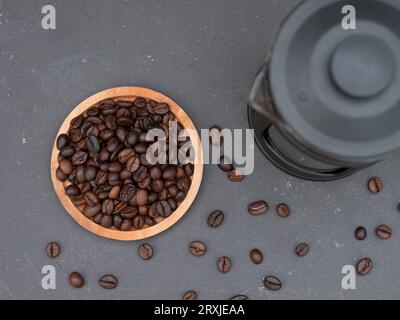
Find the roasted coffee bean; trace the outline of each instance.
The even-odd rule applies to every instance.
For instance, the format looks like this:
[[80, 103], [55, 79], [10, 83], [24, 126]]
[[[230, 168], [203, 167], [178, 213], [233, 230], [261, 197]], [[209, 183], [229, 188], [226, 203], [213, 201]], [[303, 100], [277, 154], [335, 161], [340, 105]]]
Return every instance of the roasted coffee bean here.
[[70, 127], [75, 129], [80, 127], [82, 124], [84, 120], [84, 118], [82, 114], [78, 116], [71, 120], [70, 125]]
[[266, 201], [260, 200], [262, 201], [257, 201], [252, 203], [248, 205], [248, 212], [252, 215], [259, 215], [264, 213], [267, 212], [267, 211], [269, 207]]
[[258, 249], [252, 249], [250, 252], [250, 257], [251, 261], [255, 264], [261, 264], [263, 261], [263, 256], [262, 252]]
[[175, 166], [169, 166], [164, 170], [162, 174], [162, 178], [166, 180], [174, 180], [176, 177], [176, 172], [177, 170]]
[[63, 159], [59, 164], [59, 167], [62, 172], [66, 175], [70, 175], [72, 173], [73, 169], [73, 167], [71, 161], [67, 159]]
[[144, 108], [146, 105], [146, 101], [145, 99], [141, 97], [137, 97], [134, 101], [133, 103], [135, 107], [136, 106], [138, 108]]
[[99, 114], [99, 109], [96, 107], [91, 107], [91, 108], [86, 111], [88, 112], [86, 112], [88, 116], [95, 116]]
[[139, 189], [136, 194], [136, 202], [138, 206], [142, 206], [146, 204], [148, 200], [148, 193], [147, 191], [143, 189]]
[[133, 148], [126, 148], [122, 150], [121, 150], [118, 155], [118, 161], [122, 164], [123, 164], [127, 163], [129, 159], [135, 156], [135, 152]]
[[142, 243], [144, 244], [139, 245], [138, 250], [138, 254], [142, 259], [147, 260], [151, 259], [153, 255], [153, 249], [151, 245], [146, 243]]
[[97, 175], [97, 169], [96, 167], [92, 165], [88, 165], [85, 169], [85, 178], [87, 181], [91, 181], [95, 179]]
[[181, 190], [187, 192], [189, 191], [191, 184], [191, 180], [188, 176], [184, 176], [180, 178], [179, 178], [176, 184], [176, 185], [180, 191]]
[[101, 203], [100, 202], [96, 195], [91, 192], [87, 192], [84, 194], [84, 198], [87, 205], [92, 207], [97, 206]]
[[135, 144], [134, 149], [136, 153], [141, 154], [146, 153], [148, 148], [148, 147], [147, 143], [143, 142], [138, 142], [140, 143]]
[[102, 213], [105, 214], [112, 214], [114, 209], [114, 203], [113, 201], [109, 199], [105, 199], [102, 204]]
[[75, 185], [72, 184], [70, 185], [69, 186], [65, 188], [65, 194], [69, 196], [75, 196], [81, 193], [80, 188]]
[[392, 233], [392, 231], [390, 227], [386, 225], [379, 225], [375, 230], [376, 235], [380, 238], [386, 240], [390, 238]]
[[153, 191], [157, 192], [161, 192], [163, 190], [164, 186], [164, 180], [160, 179], [155, 179], [157, 180], [153, 180], [150, 185]]
[[84, 198], [84, 195], [82, 194], [80, 194], [76, 196], [69, 196], [69, 197], [74, 205], [77, 206], [81, 206], [86, 204], [86, 202]]
[[115, 130], [117, 129], [117, 123], [116, 116], [113, 114], [108, 114], [105, 119], [105, 123], [108, 129]]
[[119, 214], [122, 210], [128, 206], [129, 205], [125, 202], [121, 202], [114, 204], [114, 214]]
[[162, 171], [160, 167], [156, 166], [154, 166], [149, 169], [149, 174], [151, 178], [151, 179], [155, 180], [160, 179], [162, 175]]
[[93, 157], [97, 156], [97, 155], [100, 150], [100, 145], [98, 140], [96, 136], [94, 135], [88, 135], [85, 139], [86, 146], [88, 151], [89, 151], [89, 155], [90, 155]]
[[57, 149], [60, 150], [66, 146], [68, 145], [69, 141], [69, 139], [67, 135], [65, 134], [60, 134], [62, 135], [58, 136], [56, 143]]
[[225, 172], [228, 172], [234, 169], [233, 168], [232, 162], [229, 158], [225, 156], [221, 156], [221, 158], [219, 158], [219, 161], [218, 166], [221, 170]]
[[176, 195], [175, 197], [176, 201], [180, 202], [184, 200], [186, 197], [187, 193], [184, 191], [179, 191]]
[[82, 138], [81, 130], [80, 129], [76, 129], [72, 128], [71, 130], [70, 128], [68, 135], [69, 139], [72, 143], [76, 143], [80, 141]]
[[[100, 118], [96, 116], [92, 115], [86, 118], [86, 121], [91, 123], [91, 126], [87, 125], [87, 130], [89, 130], [89, 128], [93, 127], [93, 123], [94, 125], [103, 123], [103, 120]], [[86, 132], [87, 134], [87, 131]]]
[[373, 261], [369, 258], [364, 258], [360, 260], [359, 260], [356, 266], [356, 270], [359, 275], [362, 276], [366, 275], [367, 274], [372, 270], [373, 266]]
[[149, 175], [145, 175], [147, 176], [141, 181], [140, 181], [137, 183], [139, 188], [143, 189], [147, 189], [150, 185], [151, 181], [151, 177], [150, 179]]
[[61, 249], [60, 250], [60, 245], [56, 242], [51, 242], [46, 245], [46, 253], [49, 258], [53, 259], [57, 257], [60, 253]]
[[85, 166], [81, 165], [79, 166], [77, 166], [76, 171], [76, 178], [78, 181], [78, 182], [82, 183], [86, 181], [85, 173], [86, 169]]
[[139, 182], [146, 178], [146, 174], [147, 176], [147, 171], [146, 167], [142, 166], [138, 166], [140, 167], [135, 171], [133, 172], [132, 177], [135, 182]]
[[108, 195], [109, 199], [115, 199], [119, 196], [120, 190], [120, 186], [118, 185], [114, 186], [113, 186], [111, 190], [110, 190]]
[[172, 210], [168, 202], [164, 200], [162, 200], [157, 202], [157, 206], [156, 208], [159, 215], [163, 217], [168, 217], [172, 212]]
[[106, 148], [108, 152], [112, 153], [117, 150], [117, 149], [119, 145], [119, 141], [117, 137], [111, 137], [107, 142], [106, 144]]
[[72, 156], [75, 152], [75, 147], [74, 147], [71, 145], [66, 145], [68, 146], [64, 146], [60, 151], [60, 153], [63, 157], [68, 158]]
[[108, 171], [114, 173], [118, 173], [122, 171], [122, 167], [121, 163], [117, 161], [112, 161], [114, 162], [109, 163], [108, 167]]
[[114, 131], [109, 129], [105, 129], [99, 132], [99, 136], [102, 140], [106, 141], [110, 139], [114, 136]]
[[56, 176], [58, 180], [63, 181], [67, 180], [68, 176], [69, 175], [64, 174], [62, 170], [58, 167], [56, 171]]
[[78, 151], [80, 152], [76, 152], [72, 157], [72, 164], [75, 165], [81, 165], [85, 163], [87, 161], [88, 155], [87, 153], [83, 151]]
[[133, 227], [136, 229], [141, 229], [144, 225], [144, 217], [140, 215], [136, 215], [133, 219], [132, 221], [133, 223]]
[[[100, 161], [107, 161], [109, 158], [110, 154], [105, 148], [101, 148], [100, 153], [99, 151], [98, 157]], [[108, 169], [108, 162], [106, 165]], [[103, 169], [102, 169], [102, 170], [106, 171]]]
[[138, 142], [139, 138], [139, 136], [137, 132], [133, 131], [129, 131], [129, 132], [126, 138], [126, 141], [128, 145], [133, 146]]
[[266, 276], [263, 281], [264, 285], [264, 287], [272, 291], [276, 291], [281, 289], [282, 285], [281, 281], [276, 277], [274, 276]]
[[123, 168], [121, 172], [120, 173], [120, 177], [122, 180], [126, 180], [131, 178], [132, 174], [127, 168]]
[[191, 290], [186, 292], [185, 292], [182, 297], [183, 300], [197, 300], [197, 293], [195, 291]]
[[172, 211], [176, 210], [177, 206], [177, 203], [175, 199], [170, 197], [166, 199], [168, 200], [167, 201], [170, 206], [170, 207]]
[[121, 182], [119, 173], [109, 173], [108, 176], [108, 181], [111, 186], [116, 186], [120, 184], [120, 182]]
[[101, 222], [101, 218], [102, 220], [103, 214], [100, 212], [93, 217], [93, 221], [98, 224], [102, 223]]
[[106, 228], [108, 228], [112, 226], [113, 224], [113, 219], [112, 215], [103, 215], [103, 216], [100, 221], [100, 225]]
[[249, 300], [248, 296], [243, 294], [238, 294], [240, 295], [236, 295], [230, 298], [229, 300]]
[[81, 288], [83, 287], [85, 283], [84, 279], [80, 273], [76, 271], [73, 271], [69, 276], [69, 282], [72, 287], [77, 288]]
[[228, 272], [231, 268], [231, 263], [232, 265], [230, 258], [226, 256], [221, 256], [217, 261], [217, 266], [219, 271], [223, 273], [224, 273]]
[[309, 251], [309, 245], [306, 243], [301, 243], [297, 245], [295, 249], [295, 253], [300, 257], [306, 256]]
[[65, 159], [65, 157], [60, 154], [62, 153], [59, 153], [57, 157], [57, 159], [58, 163]]
[[123, 223], [123, 218], [119, 215], [113, 215], [113, 223], [114, 227], [118, 228], [116, 229], [121, 229], [122, 221]]
[[383, 181], [378, 177], [372, 177], [368, 182], [368, 188], [371, 193], [379, 193], [383, 188]]
[[168, 193], [173, 197], [175, 197], [179, 191], [179, 190], [176, 186], [175, 184], [167, 188], [168, 189]]
[[169, 112], [170, 110], [169, 106], [165, 103], [157, 103], [153, 108], [154, 113], [159, 115], [163, 115]]
[[95, 181], [97, 185], [101, 185], [105, 184], [108, 180], [108, 176], [107, 172], [101, 171], [100, 170], [97, 174]]
[[121, 231], [130, 231], [132, 228], [132, 220], [130, 219], [124, 219], [120, 227]]
[[217, 146], [220, 146], [223, 142], [222, 130], [219, 126], [215, 125], [209, 128], [209, 140], [210, 144]]
[[222, 223], [224, 219], [224, 213], [220, 210], [215, 210], [209, 214], [207, 221], [209, 227], [214, 228], [215, 228], [222, 224]]
[[101, 205], [93, 206], [86, 205], [83, 210], [83, 213], [86, 217], [91, 218], [93, 217], [101, 211]]
[[193, 175], [194, 171], [194, 165], [190, 163], [185, 165], [183, 166], [185, 167], [183, 167], [185, 175], [189, 176]]
[[189, 248], [190, 253], [195, 256], [202, 256], [206, 253], [207, 249], [206, 245], [203, 242], [199, 241], [194, 241], [190, 243]]
[[99, 280], [99, 282], [100, 286], [106, 289], [113, 289], [117, 287], [118, 283], [118, 281], [116, 277], [112, 275], [103, 275]]
[[276, 208], [276, 212], [280, 217], [285, 218], [289, 216], [290, 214], [290, 209], [288, 205], [284, 203], [279, 203]]
[[122, 208], [119, 213], [123, 219], [130, 219], [134, 218], [137, 214], [138, 213], [138, 209], [135, 207], [131, 206], [127, 206], [123, 208]]
[[156, 221], [152, 218], [148, 216], [144, 216], [144, 221], [146, 225], [151, 226], [155, 225], [156, 223]]
[[133, 120], [132, 118], [128, 117], [121, 117], [117, 119], [117, 124], [121, 126], [128, 127], [132, 126], [134, 121]]
[[146, 205], [142, 205], [138, 207], [138, 214], [143, 215], [141, 216], [146, 216], [148, 212], [148, 208], [149, 209]]
[[245, 177], [242, 172], [241, 170], [237, 169], [233, 169], [228, 172], [228, 179], [232, 182], [241, 182], [244, 178]]
[[122, 188], [119, 195], [120, 200], [124, 202], [129, 202], [133, 197], [137, 191], [135, 186], [132, 184], [127, 184], [122, 187]]
[[127, 169], [132, 173], [138, 170], [140, 166], [140, 160], [138, 156], [132, 156], [127, 162]]
[[361, 226], [360, 226], [356, 228], [354, 234], [356, 239], [359, 240], [364, 240], [366, 238], [367, 234], [367, 232], [365, 228]]

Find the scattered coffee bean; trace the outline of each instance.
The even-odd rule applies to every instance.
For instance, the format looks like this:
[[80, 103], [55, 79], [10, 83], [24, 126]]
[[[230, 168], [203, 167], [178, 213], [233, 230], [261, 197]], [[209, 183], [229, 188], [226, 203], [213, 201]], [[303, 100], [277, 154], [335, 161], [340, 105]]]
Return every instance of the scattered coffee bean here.
[[392, 233], [392, 231], [390, 227], [386, 225], [379, 225], [375, 230], [376, 235], [380, 238], [386, 240], [390, 238]]
[[363, 258], [357, 263], [356, 268], [357, 273], [362, 276], [367, 274], [371, 271], [373, 267], [373, 263], [371, 259], [369, 258]]
[[261, 264], [263, 260], [263, 256], [262, 252], [258, 249], [252, 249], [250, 253], [250, 257], [251, 261], [255, 264]]
[[203, 242], [199, 241], [194, 241], [190, 243], [189, 247], [189, 251], [190, 251], [192, 255], [197, 256], [202, 256], [206, 253], [207, 249], [206, 245]]
[[224, 218], [224, 213], [220, 210], [215, 210], [209, 214], [207, 221], [209, 227], [214, 228], [218, 227], [223, 222]]
[[75, 271], [69, 275], [69, 283], [75, 288], [81, 288], [83, 287], [85, 283], [84, 279], [80, 273]]
[[356, 228], [354, 232], [354, 235], [357, 240], [364, 240], [366, 238], [367, 234], [367, 232], [365, 228], [361, 226], [360, 226]]
[[301, 243], [297, 245], [295, 249], [295, 253], [300, 257], [306, 256], [309, 251], [309, 245], [306, 243]]
[[371, 193], [379, 193], [383, 188], [383, 181], [378, 177], [372, 177], [368, 182], [368, 188]]
[[266, 276], [263, 281], [264, 285], [264, 287], [272, 291], [276, 291], [281, 289], [282, 285], [280, 280], [277, 277], [273, 276]]
[[152, 258], [153, 254], [153, 249], [151, 245], [146, 243], [139, 245], [138, 249], [138, 253], [141, 258], [145, 260], [148, 260]]
[[197, 295], [196, 291], [191, 290], [186, 292], [185, 292], [182, 297], [183, 300], [197, 300]]
[[221, 256], [217, 261], [217, 266], [219, 271], [223, 273], [227, 273], [231, 268], [231, 263], [232, 265], [230, 258], [226, 256]]
[[228, 179], [232, 182], [241, 182], [244, 178], [245, 177], [242, 172], [241, 170], [237, 169], [233, 169], [228, 172]]
[[264, 201], [260, 200], [262, 201], [257, 201], [252, 203], [248, 205], [248, 212], [252, 215], [259, 215], [265, 213], [268, 209], [269, 207], [266, 201]]
[[56, 242], [51, 242], [47, 244], [46, 248], [46, 252], [48, 257], [53, 259], [57, 257], [60, 253], [60, 245]]
[[276, 208], [276, 212], [280, 217], [285, 218], [289, 216], [290, 214], [290, 209], [288, 205], [284, 203], [279, 203]]
[[117, 287], [118, 283], [118, 281], [116, 277], [112, 275], [104, 275], [99, 279], [99, 283], [103, 288], [108, 289], [113, 289]]

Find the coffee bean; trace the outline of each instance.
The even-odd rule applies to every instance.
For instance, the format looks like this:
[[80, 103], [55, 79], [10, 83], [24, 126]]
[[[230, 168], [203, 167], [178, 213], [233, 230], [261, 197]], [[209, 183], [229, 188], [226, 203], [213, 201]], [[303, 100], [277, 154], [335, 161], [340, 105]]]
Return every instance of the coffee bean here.
[[228, 172], [228, 179], [232, 182], [241, 182], [244, 178], [245, 177], [242, 172], [241, 170], [237, 169], [233, 169]]
[[186, 292], [185, 292], [182, 297], [183, 300], [197, 300], [197, 293], [195, 291], [191, 290]]
[[190, 188], [191, 184], [191, 180], [188, 176], [184, 176], [180, 178], [179, 178], [176, 184], [179, 190], [184, 190], [182, 191], [188, 192]]
[[146, 204], [148, 200], [148, 193], [147, 191], [143, 189], [139, 189], [136, 194], [136, 202], [138, 206], [142, 206]]
[[146, 175], [147, 175], [147, 171], [146, 167], [142, 166], [138, 166], [140, 167], [135, 171], [133, 172], [132, 177], [135, 182], [139, 182], [145, 179]]
[[69, 141], [68, 136], [65, 134], [60, 134], [62, 135], [58, 136], [56, 143], [57, 149], [60, 150], [66, 146], [68, 145]]
[[172, 210], [168, 202], [164, 200], [157, 202], [157, 206], [156, 209], [159, 215], [163, 217], [169, 217], [172, 212]]
[[66, 195], [71, 196], [75, 196], [81, 193], [80, 189], [75, 185], [69, 185], [65, 190]]
[[203, 242], [199, 241], [194, 241], [190, 243], [189, 248], [190, 253], [195, 256], [202, 256], [206, 253], [207, 249], [206, 245]]
[[111, 190], [110, 190], [108, 195], [109, 199], [115, 199], [119, 196], [120, 190], [120, 186], [118, 185], [114, 186], [113, 186]]
[[174, 180], [176, 176], [176, 167], [174, 166], [169, 166], [163, 171], [162, 175], [163, 179], [168, 180]]
[[223, 273], [227, 273], [231, 268], [231, 262], [230, 258], [226, 256], [221, 256], [217, 261], [217, 266], [219, 271]]
[[194, 165], [190, 163], [189, 163], [185, 165], [184, 166], [184, 174], [188, 176], [189, 176], [193, 175], [194, 171]]
[[156, 224], [156, 221], [152, 218], [148, 216], [145, 216], [144, 219], [145, 224], [149, 226], [152, 226]]
[[309, 245], [306, 243], [301, 243], [297, 245], [295, 249], [295, 253], [300, 257], [302, 257], [306, 255], [309, 251]]
[[133, 218], [132, 223], [134, 228], [136, 229], [140, 229], [144, 226], [145, 220], [144, 222], [144, 217], [140, 215], [137, 215]]
[[74, 205], [77, 206], [81, 206], [86, 204], [84, 197], [84, 195], [82, 194], [80, 194], [76, 196], [69, 196], [69, 197]]
[[223, 137], [221, 132], [222, 130], [219, 126], [215, 125], [209, 128], [209, 140], [210, 144], [217, 146], [220, 146], [223, 142]]
[[124, 202], [128, 202], [133, 198], [136, 193], [136, 187], [132, 184], [127, 184], [122, 187], [122, 188], [119, 195], [119, 199]]
[[140, 158], [136, 156], [132, 156], [127, 162], [127, 168], [130, 172], [134, 172], [137, 171], [140, 165]]
[[156, 179], [151, 182], [151, 187], [153, 191], [157, 192], [161, 192], [163, 190], [164, 186], [164, 180], [160, 179]]
[[112, 200], [108, 199], [107, 199], [103, 201], [102, 206], [102, 210], [103, 214], [109, 214], [109, 215], [113, 213], [114, 207], [114, 202]]
[[47, 256], [52, 259], [56, 258], [60, 253], [61, 249], [60, 250], [60, 245], [56, 242], [51, 242], [47, 244], [46, 249]]
[[62, 159], [64, 160], [60, 161], [59, 166], [60, 170], [66, 175], [72, 174], [71, 173], [73, 169], [71, 161], [67, 159]]
[[230, 298], [229, 300], [249, 300], [248, 296], [243, 294], [238, 294], [240, 295], [236, 295]]
[[122, 166], [120, 162], [116, 161], [111, 161], [113, 162], [109, 163], [108, 167], [108, 171], [114, 173], [120, 173], [122, 170]]
[[154, 166], [149, 170], [149, 174], [151, 178], [151, 179], [156, 180], [161, 178], [163, 172], [162, 171], [158, 166]]
[[219, 210], [215, 210], [209, 214], [207, 221], [209, 227], [214, 228], [218, 227], [223, 222], [224, 218], [224, 214], [223, 212]]
[[103, 215], [103, 216], [100, 221], [100, 225], [106, 228], [108, 228], [112, 226], [113, 224], [113, 217], [110, 215]]
[[83, 151], [78, 151], [80, 152], [76, 152], [72, 157], [72, 164], [75, 165], [80, 165], [84, 164], [87, 160], [88, 155], [87, 154], [87, 153]]
[[[119, 212], [122, 218], [125, 219], [130, 219], [134, 218], [137, 214], [138, 213], [138, 209], [135, 207], [131, 206], [127, 206], [123, 208], [119, 211]], [[139, 222], [138, 220], [136, 223], [136, 227], [139, 223]]]
[[90, 155], [93, 157], [97, 157], [97, 155], [100, 150], [100, 145], [98, 140], [96, 136], [94, 135], [88, 135], [85, 139], [86, 146], [88, 151], [89, 151], [89, 155]]
[[62, 170], [59, 168], [57, 168], [56, 172], [56, 176], [58, 180], [63, 181], [65, 181], [68, 177], [68, 175], [64, 174]]
[[364, 240], [366, 238], [367, 234], [367, 232], [365, 228], [361, 226], [360, 226], [356, 228], [354, 234], [356, 239], [359, 240]]
[[124, 219], [122, 223], [120, 228], [122, 232], [123, 231], [130, 231], [132, 228], [132, 220], [130, 219]]
[[77, 288], [81, 288], [83, 287], [85, 283], [84, 279], [80, 273], [75, 271], [69, 275], [69, 282], [72, 287]]
[[375, 230], [376, 235], [380, 238], [386, 240], [390, 238], [392, 233], [392, 231], [390, 227], [386, 225], [379, 225]]
[[119, 215], [113, 215], [113, 223], [114, 227], [118, 228], [116, 229], [121, 229], [122, 221], [123, 223], [123, 218]]
[[224, 156], [221, 156], [219, 160], [218, 166], [221, 170], [225, 172], [229, 172], [229, 171], [233, 170], [233, 166], [231, 161], [228, 157]]
[[77, 128], [76, 129], [72, 128], [69, 131], [68, 135], [69, 139], [72, 143], [78, 143], [82, 138], [81, 130]]
[[118, 161], [122, 164], [124, 164], [128, 162], [128, 160], [135, 156], [135, 152], [133, 148], [126, 148], [122, 150], [121, 150], [118, 155]]
[[75, 148], [71, 145], [67, 145], [63, 147], [60, 151], [60, 153], [63, 157], [68, 158], [72, 156], [75, 152]]
[[92, 165], [88, 165], [85, 170], [85, 178], [87, 181], [91, 181], [95, 179], [97, 174], [97, 169], [96, 167]]
[[368, 188], [371, 193], [379, 193], [383, 188], [383, 181], [378, 177], [372, 177], [368, 182]]
[[101, 211], [101, 205], [93, 206], [86, 205], [83, 210], [83, 213], [86, 217], [91, 218], [93, 217]]
[[148, 144], [144, 142], [140, 142], [136, 144], [135, 143], [134, 150], [135, 152], [139, 154], [142, 154], [147, 152], [148, 145], [146, 145]]
[[117, 287], [118, 283], [118, 281], [116, 277], [112, 275], [103, 275], [99, 280], [99, 285], [106, 289], [113, 289]]
[[126, 138], [126, 141], [128, 145], [133, 146], [139, 141], [139, 134], [138, 136], [137, 132], [133, 131], [129, 131], [129, 132]]
[[367, 274], [371, 271], [373, 267], [373, 263], [371, 259], [369, 258], [362, 258], [364, 259], [359, 260], [356, 266], [356, 270], [359, 275], [362, 276], [366, 275]]
[[186, 198], [187, 193], [184, 191], [179, 191], [176, 195], [175, 197], [176, 201], [181, 202]]
[[146, 243], [139, 245], [138, 249], [138, 253], [141, 258], [145, 260], [148, 260], [152, 258], [153, 254], [153, 249], [151, 245]]
[[268, 209], [269, 207], [266, 201], [260, 200], [262, 201], [257, 201], [249, 204], [248, 207], [248, 212], [252, 215], [259, 215], [265, 213]]
[[146, 105], [146, 101], [145, 99], [141, 97], [137, 97], [134, 101], [133, 103], [134, 105], [135, 106], [139, 108], [144, 108]]
[[262, 252], [258, 249], [254, 249], [250, 251], [250, 257], [251, 261], [255, 264], [261, 264], [263, 260], [263, 256]]
[[281, 289], [282, 285], [280, 280], [277, 277], [273, 276], [266, 276], [263, 281], [264, 285], [264, 287], [272, 291], [276, 291], [280, 289]]
[[109, 173], [108, 176], [108, 182], [111, 186], [115, 186], [119, 185], [121, 181], [120, 182], [120, 177], [119, 173]]
[[290, 209], [288, 205], [284, 203], [279, 203], [276, 208], [276, 212], [280, 217], [285, 218], [289, 216], [290, 214]]
[[177, 206], [178, 206], [176, 200], [173, 198], [169, 197], [168, 199], [167, 197], [167, 201], [172, 211], [176, 210]]
[[100, 202], [96, 195], [91, 192], [87, 192], [84, 194], [84, 198], [87, 205], [92, 207], [97, 206], [101, 203]]

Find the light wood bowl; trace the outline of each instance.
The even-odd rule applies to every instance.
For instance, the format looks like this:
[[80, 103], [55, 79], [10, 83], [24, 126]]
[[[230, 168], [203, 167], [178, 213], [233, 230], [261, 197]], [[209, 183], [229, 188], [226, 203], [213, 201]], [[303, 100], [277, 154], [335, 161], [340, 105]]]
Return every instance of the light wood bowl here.
[[[201, 142], [194, 125], [188, 115], [172, 100], [166, 96], [160, 93], [150, 89], [139, 87], [117, 87], [105, 90], [90, 96], [73, 109], [71, 113], [64, 120], [58, 132], [53, 145], [51, 159], [51, 177], [55, 191], [62, 205], [72, 218], [83, 227], [93, 233], [100, 236], [113, 239], [126, 241], [131, 240], [138, 240], [150, 237], [168, 229], [178, 221], [187, 211], [195, 198], [200, 186], [203, 172], [203, 159]], [[134, 100], [138, 96], [148, 99], [152, 99], [158, 102], [164, 102], [168, 104], [172, 113], [173, 113], [184, 128], [192, 128], [190, 138], [192, 142], [195, 154], [194, 169], [191, 186], [186, 197], [176, 210], [168, 218], [160, 218], [157, 224], [153, 226], [138, 230], [130, 231], [122, 231], [115, 229], [105, 228], [92, 221], [81, 213], [80, 209], [76, 207], [65, 193], [64, 187], [69, 184], [68, 181], [62, 182], [57, 179], [56, 174], [56, 170], [59, 164], [57, 160], [59, 151], [56, 146], [56, 141], [58, 136], [63, 133], [67, 133], [71, 120], [99, 102], [106, 99]]]

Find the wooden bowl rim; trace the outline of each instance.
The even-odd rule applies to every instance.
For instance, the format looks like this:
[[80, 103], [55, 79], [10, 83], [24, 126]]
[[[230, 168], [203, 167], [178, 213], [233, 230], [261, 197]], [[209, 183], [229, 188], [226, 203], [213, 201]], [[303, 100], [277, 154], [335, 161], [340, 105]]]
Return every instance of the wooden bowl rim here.
[[[58, 131], [54, 141], [51, 157], [51, 175], [53, 186], [59, 200], [64, 208], [73, 219], [80, 225], [87, 230], [99, 236], [122, 241], [139, 240], [153, 236], [166, 230], [175, 224], [187, 211], [194, 200], [199, 190], [203, 173], [203, 157], [201, 143], [198, 133], [192, 121], [182, 108], [170, 98], [159, 92], [143, 87], [126, 86], [107, 89], [90, 96], [76, 106], [64, 120]], [[148, 99], [153, 99], [158, 102], [164, 102], [169, 104], [172, 112], [185, 128], [193, 129], [190, 133], [190, 137], [193, 144], [195, 156], [193, 177], [191, 186], [185, 199], [180, 205], [171, 215], [155, 225], [144, 229], [131, 231], [123, 231], [105, 228], [97, 224], [86, 217], [81, 212], [72, 202], [69, 197], [65, 195], [63, 182], [59, 181], [56, 176], [56, 171], [58, 164], [57, 160], [59, 151], [56, 145], [57, 137], [61, 134], [67, 132], [71, 120], [100, 101], [111, 98], [114, 99], [131, 99], [139, 96]]]

